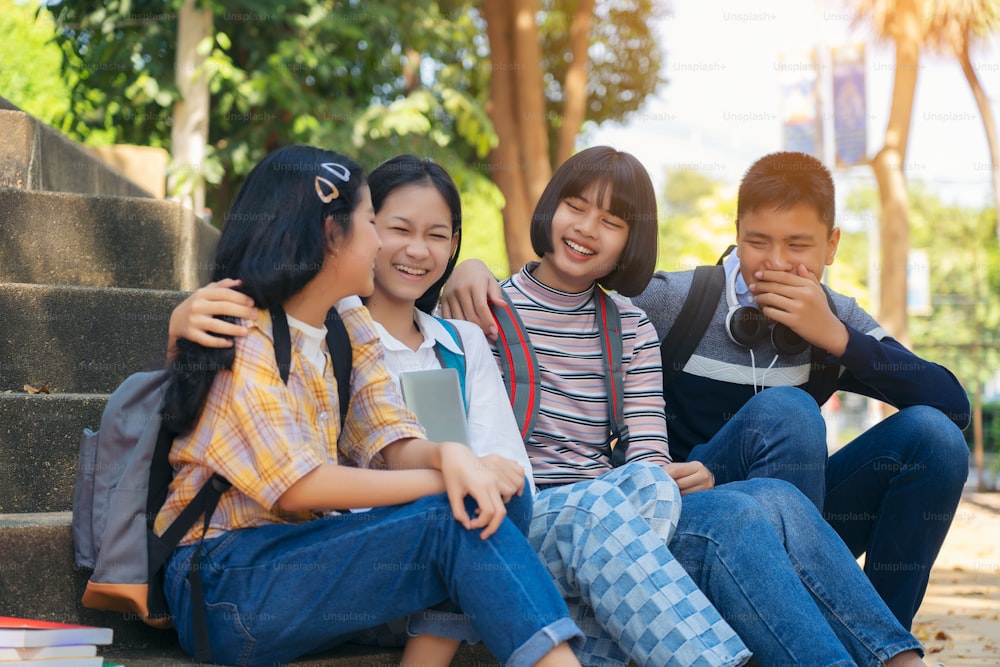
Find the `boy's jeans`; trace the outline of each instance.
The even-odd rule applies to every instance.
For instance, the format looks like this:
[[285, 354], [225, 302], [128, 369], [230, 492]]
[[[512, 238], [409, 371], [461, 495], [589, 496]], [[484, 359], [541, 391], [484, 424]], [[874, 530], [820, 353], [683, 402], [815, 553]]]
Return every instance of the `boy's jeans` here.
[[756, 478], [684, 496], [680, 523], [668, 546], [727, 621], [737, 630], [761, 665], [878, 665], [904, 650], [920, 649], [920, 644], [896, 620], [869, 583], [846, 547], [809, 501], [786, 481]]
[[866, 553], [865, 570], [874, 587], [904, 627], [909, 628], [925, 592], [931, 568], [948, 531], [968, 473], [968, 449], [960, 430], [941, 411], [920, 405], [902, 409], [859, 436], [827, 459], [825, 424], [814, 399], [802, 390], [790, 387], [774, 387], [763, 390], [746, 403], [708, 443], [695, 447], [688, 459], [701, 461], [715, 473], [717, 484], [762, 477], [784, 479], [798, 487], [821, 511], [855, 556]]

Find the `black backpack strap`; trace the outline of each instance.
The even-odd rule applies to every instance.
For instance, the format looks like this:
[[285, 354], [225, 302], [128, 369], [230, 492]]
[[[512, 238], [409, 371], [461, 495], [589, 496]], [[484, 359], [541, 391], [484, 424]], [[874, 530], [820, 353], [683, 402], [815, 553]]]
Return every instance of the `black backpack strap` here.
[[725, 268], [718, 264], [713, 266], [700, 266], [695, 269], [693, 280], [685, 301], [675, 320], [674, 324], [660, 344], [663, 375], [663, 386], [666, 387], [682, 370], [702, 339], [712, 319], [718, 304], [718, 296], [725, 289]]
[[272, 335], [274, 344], [275, 356], [282, 382], [287, 384], [290, 371], [290, 361], [291, 347], [290, 332], [286, 314], [279, 305], [270, 310], [272, 321]]
[[326, 318], [327, 336], [326, 336], [328, 351], [331, 357], [335, 377], [337, 382], [341, 430], [343, 429], [349, 406], [351, 391], [350, 383], [353, 359], [353, 351], [351, 341], [343, 321], [338, 312], [335, 308], [331, 308]]
[[501, 291], [504, 299], [504, 305], [491, 305], [492, 313], [498, 327], [498, 336], [497, 345], [501, 370], [513, 410], [519, 426], [524, 443], [528, 443], [533, 432], [539, 405], [538, 363], [531, 342], [516, 309], [505, 292]]
[[147, 511], [148, 605], [151, 612], [168, 613], [163, 587], [163, 567], [180, 541], [195, 524], [199, 516], [203, 516], [203, 531], [193, 558], [191, 571], [188, 576], [192, 586], [192, 598], [191, 603], [196, 646], [196, 660], [203, 662], [211, 662], [211, 655], [205, 611], [205, 606], [199, 571], [201, 546], [220, 496], [232, 486], [224, 477], [215, 474], [204, 484], [196, 495], [174, 520], [161, 536], [156, 536], [153, 530], [153, 523], [165, 500], [172, 475], [172, 468], [169, 462], [169, 453], [175, 434], [166, 426], [161, 424], [150, 470], [150, 478], [147, 499]]
[[[343, 426], [348, 410], [350, 398], [350, 378], [352, 369], [353, 353], [350, 338], [342, 319], [335, 308], [331, 308], [327, 315], [325, 322], [327, 329], [326, 341], [338, 387], [338, 397], [341, 426]], [[286, 314], [279, 305], [271, 309], [272, 327], [276, 362], [283, 382], [287, 384], [291, 365], [291, 348], [290, 331]]]
[[608, 404], [610, 433], [605, 449], [613, 467], [618, 467], [626, 462], [629, 434], [623, 415], [624, 391], [624, 382], [622, 366], [622, 335], [619, 312], [612, 298], [599, 288], [595, 288], [595, 304], [599, 335], [602, 341], [602, 348], [605, 364], [604, 378]]
[[193, 554], [188, 577], [191, 593], [192, 628], [195, 640], [195, 659], [199, 662], [212, 662], [210, 640], [208, 631], [202, 582], [200, 574], [201, 566], [200, 558], [203, 542], [219, 499], [224, 492], [230, 488], [230, 482], [214, 473], [212, 478], [205, 484], [190, 504], [185, 509], [182, 515], [196, 505], [203, 505], [203, 528], [201, 537]]

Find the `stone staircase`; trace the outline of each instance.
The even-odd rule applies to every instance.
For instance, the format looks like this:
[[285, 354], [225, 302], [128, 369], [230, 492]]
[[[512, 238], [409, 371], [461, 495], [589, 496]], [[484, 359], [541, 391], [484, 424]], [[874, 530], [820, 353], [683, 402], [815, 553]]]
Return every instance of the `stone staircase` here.
[[[130, 373], [162, 365], [170, 310], [190, 291], [206, 281], [218, 231], [173, 202], [159, 200], [69, 140], [0, 97], [0, 407], [0, 614], [112, 627], [116, 640], [100, 653], [132, 667], [193, 664], [178, 647], [173, 633], [155, 630], [120, 614], [84, 609], [79, 601], [89, 572], [75, 568], [70, 527], [73, 490], [79, 440], [83, 427], [96, 428], [109, 393]], [[296, 663], [317, 666], [383, 666], [398, 663], [400, 651], [347, 645], [330, 654]], [[496, 665], [482, 645], [461, 650], [454, 665]], [[49, 393], [29, 393], [28, 388], [44, 389]]]

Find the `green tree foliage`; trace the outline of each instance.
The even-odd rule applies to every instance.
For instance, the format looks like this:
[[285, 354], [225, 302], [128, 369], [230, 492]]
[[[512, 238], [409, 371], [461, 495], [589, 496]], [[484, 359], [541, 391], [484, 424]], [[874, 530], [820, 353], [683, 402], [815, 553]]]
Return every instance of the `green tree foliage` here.
[[[909, 316], [909, 325], [914, 349], [919, 355], [949, 367], [970, 392], [976, 382], [983, 382], [993, 376], [1000, 365], [1000, 253], [994, 238], [995, 213], [993, 209], [965, 208], [947, 204], [918, 183], [910, 187], [910, 223], [912, 248], [925, 249], [928, 259], [931, 299], [931, 313]], [[868, 238], [864, 232], [844, 234], [837, 262], [849, 264], [857, 275], [866, 276], [867, 252], [845, 252], [845, 244], [866, 248]], [[878, 196], [872, 189], [849, 194], [847, 205], [849, 214], [872, 213], [877, 208]]]
[[57, 125], [66, 116], [69, 106], [68, 86], [60, 76], [61, 54], [60, 48], [53, 40], [55, 33], [54, 22], [47, 12], [39, 13], [37, 4], [20, 2], [13, 0], [0, 0], [0, 69], [0, 94], [28, 113], [49, 124]]
[[[409, 152], [434, 158], [451, 172], [463, 194], [468, 215], [467, 248], [476, 248], [478, 235], [489, 245], [482, 257], [494, 266], [504, 265], [500, 214], [503, 198], [491, 181], [486, 156], [497, 140], [486, 110], [490, 74], [489, 47], [476, 0], [401, 0], [387, 4], [352, 0], [247, 0], [234, 9], [232, 3], [205, 0], [213, 10], [215, 39], [204, 43], [212, 97], [208, 156], [201, 170], [209, 182], [208, 203], [218, 221], [247, 170], [270, 150], [292, 143], [309, 143], [345, 150], [369, 167], [397, 153]], [[60, 126], [72, 137], [85, 142], [126, 143], [169, 147], [172, 106], [177, 99], [174, 72], [178, 0], [62, 0], [47, 5], [58, 25], [65, 77], [72, 83], [70, 111]], [[659, 83], [659, 52], [640, 11], [652, 12], [653, 0], [633, 0], [599, 4], [590, 55], [594, 62], [588, 119], [622, 119]], [[559, 16], [572, 9], [567, 3], [553, 1], [543, 9], [546, 53], [555, 54], [566, 39]], [[560, 96], [558, 58], [554, 56], [544, 90], [551, 104], [550, 125], [558, 127]]]
[[714, 193], [719, 184], [701, 171], [688, 167], [666, 169], [666, 179], [662, 194], [662, 203], [666, 212], [670, 214], [677, 214], [690, 215], [695, 211], [701, 199]]
[[[263, 1], [242, 3], [239, 11], [214, 4], [215, 39], [200, 46], [209, 55], [206, 67], [212, 95], [208, 160], [202, 171], [215, 188], [212, 209], [229, 201], [243, 174], [269, 151], [291, 143], [309, 143], [341, 149], [369, 166], [402, 151], [433, 157], [450, 170], [464, 191], [497, 198], [487, 179], [468, 165], [490, 148], [491, 130], [481, 99], [484, 73], [466, 65], [476, 61], [467, 54], [478, 33], [472, 17], [460, 3], [334, 3], [299, 0], [277, 4]], [[85, 141], [95, 126], [114, 130], [114, 142], [166, 146], [169, 142], [172, 107], [177, 98], [174, 76], [177, 2], [82, 0], [51, 5], [62, 31], [66, 73], [80, 72], [72, 96], [71, 133]]]
[[668, 170], [661, 197], [663, 214], [660, 221], [658, 262], [657, 268], [669, 271], [686, 270], [701, 264], [713, 264], [727, 247], [735, 241], [736, 190], [722, 184], [694, 169], [682, 167]]
[[[587, 121], [599, 123], [609, 120], [621, 120], [641, 107], [642, 102], [664, 82], [662, 75], [662, 54], [655, 35], [650, 32], [650, 24], [665, 11], [660, 3], [649, 0], [616, 0], [612, 2], [597, 2], [590, 50], [590, 70], [587, 88]], [[570, 45], [569, 24], [578, 0], [542, 0], [543, 17], [539, 30], [542, 41], [543, 67], [545, 74], [546, 113], [550, 122], [549, 145], [553, 156], [559, 143], [557, 138], [564, 99], [562, 85], [569, 62]]]

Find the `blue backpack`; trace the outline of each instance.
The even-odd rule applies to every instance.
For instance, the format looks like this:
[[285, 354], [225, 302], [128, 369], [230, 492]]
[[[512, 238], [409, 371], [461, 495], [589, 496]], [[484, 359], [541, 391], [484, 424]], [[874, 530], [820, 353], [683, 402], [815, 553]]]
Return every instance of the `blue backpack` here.
[[453, 323], [441, 318], [435, 318], [450, 334], [463, 354], [458, 354], [435, 341], [434, 351], [437, 358], [443, 368], [454, 368], [458, 373], [463, 403], [466, 411], [469, 411], [466, 396], [466, 363], [464, 353], [464, 346], [461, 337]]

